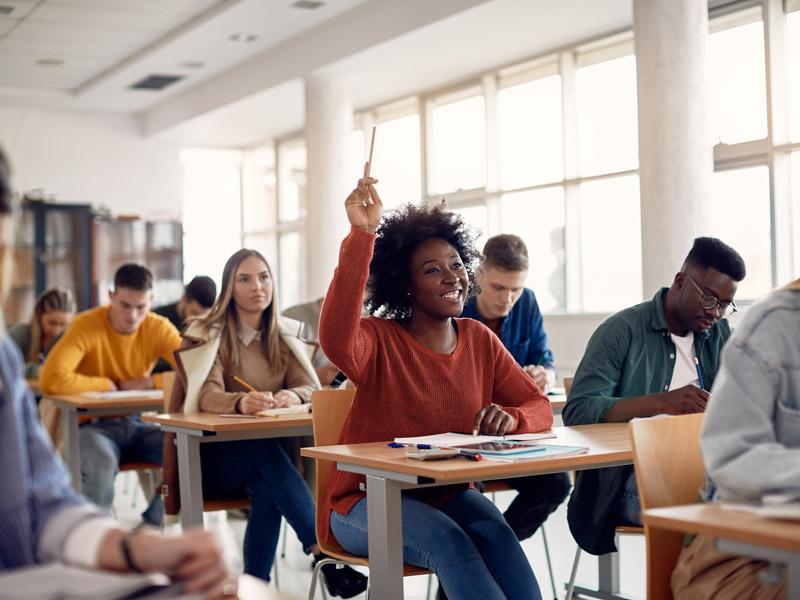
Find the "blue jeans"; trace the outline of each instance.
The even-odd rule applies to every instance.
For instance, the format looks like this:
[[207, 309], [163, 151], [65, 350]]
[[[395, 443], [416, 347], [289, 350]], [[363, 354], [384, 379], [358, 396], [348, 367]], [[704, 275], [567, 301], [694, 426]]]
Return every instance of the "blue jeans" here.
[[309, 489], [281, 446], [272, 438], [246, 441], [203, 444], [201, 450], [203, 485], [203, 495], [205, 499], [222, 499], [248, 496], [251, 506], [244, 541], [244, 572], [268, 581], [280, 532], [281, 514], [285, 517], [298, 536], [306, 553], [316, 544], [315, 523], [315, 508]]
[[[430, 569], [437, 575], [447, 596], [454, 600], [542, 600], [538, 584], [531, 567], [514, 533], [493, 503], [477, 491], [470, 489], [461, 493], [439, 509], [406, 494], [402, 497], [403, 558], [406, 563]], [[341, 545], [350, 553], [362, 556], [368, 556], [367, 517], [367, 501], [365, 497], [357, 503], [347, 515], [331, 512], [331, 530]]]
[[625, 487], [620, 497], [618, 511], [622, 519], [623, 523], [627, 525], [642, 526], [640, 501], [637, 484], [634, 471], [630, 475], [626, 482]]
[[[162, 464], [163, 436], [158, 427], [142, 423], [138, 417], [127, 417], [101, 420], [81, 426], [79, 430], [79, 438], [81, 458], [81, 482], [83, 495], [101, 508], [110, 509], [114, 496], [114, 479], [119, 470], [119, 462], [152, 462], [158, 464]], [[160, 524], [163, 511], [160, 495], [156, 493], [143, 517], [149, 524]]]

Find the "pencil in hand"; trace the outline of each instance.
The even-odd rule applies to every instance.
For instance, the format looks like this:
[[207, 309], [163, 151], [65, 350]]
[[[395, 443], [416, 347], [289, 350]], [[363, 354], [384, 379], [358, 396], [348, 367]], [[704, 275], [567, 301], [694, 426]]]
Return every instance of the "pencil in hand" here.
[[249, 391], [254, 392], [258, 392], [258, 390], [247, 382], [241, 378], [236, 375], [233, 375], [232, 377], [234, 381], [235, 381]]

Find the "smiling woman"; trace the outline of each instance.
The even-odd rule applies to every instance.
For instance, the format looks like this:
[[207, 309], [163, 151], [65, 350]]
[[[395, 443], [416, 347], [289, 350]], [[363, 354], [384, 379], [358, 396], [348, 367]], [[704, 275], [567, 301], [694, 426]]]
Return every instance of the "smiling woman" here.
[[[352, 229], [342, 244], [340, 262], [324, 302], [320, 322], [320, 342], [325, 353], [356, 385], [356, 392], [339, 443], [372, 442], [451, 431], [479, 431], [489, 434], [540, 431], [552, 426], [552, 412], [548, 401], [489, 329], [473, 319], [458, 319], [473, 283], [478, 255], [471, 233], [460, 217], [442, 206], [403, 206], [381, 221], [382, 204], [366, 164], [365, 176], [344, 203]], [[515, 535], [494, 505], [475, 490], [459, 485], [402, 496], [404, 562], [435, 571], [447, 595], [454, 598], [541, 598], [533, 571]], [[321, 510], [327, 512], [319, 535], [334, 537], [348, 552], [367, 556], [367, 515], [363, 476], [334, 470]], [[366, 284], [366, 308], [378, 317], [360, 317]]]

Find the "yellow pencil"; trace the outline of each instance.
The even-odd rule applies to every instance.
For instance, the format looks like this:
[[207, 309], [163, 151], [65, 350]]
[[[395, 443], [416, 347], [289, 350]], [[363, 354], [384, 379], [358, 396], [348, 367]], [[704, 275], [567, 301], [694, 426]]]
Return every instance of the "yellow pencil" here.
[[241, 378], [235, 375], [232, 378], [238, 383], [244, 387], [249, 391], [254, 392], [258, 392], [258, 390], [254, 387]]

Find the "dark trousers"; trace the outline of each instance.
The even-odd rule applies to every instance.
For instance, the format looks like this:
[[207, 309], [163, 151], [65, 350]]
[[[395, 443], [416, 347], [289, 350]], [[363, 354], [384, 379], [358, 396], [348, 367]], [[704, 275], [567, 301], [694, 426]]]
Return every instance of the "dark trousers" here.
[[519, 492], [504, 514], [505, 519], [520, 541], [531, 537], [547, 518], [568, 496], [571, 486], [567, 473], [555, 473], [551, 474], [516, 478], [507, 480], [508, 485]]

